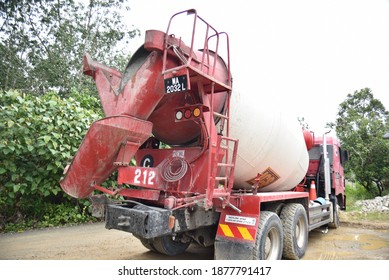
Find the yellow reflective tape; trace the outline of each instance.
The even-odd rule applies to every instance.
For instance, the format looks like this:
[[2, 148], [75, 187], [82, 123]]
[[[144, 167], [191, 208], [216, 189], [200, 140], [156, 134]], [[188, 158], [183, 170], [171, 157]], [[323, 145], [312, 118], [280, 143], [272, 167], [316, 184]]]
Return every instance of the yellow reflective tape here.
[[234, 235], [231, 230], [229, 226], [225, 224], [219, 224], [225, 236], [230, 237], [234, 237]]
[[239, 227], [239, 226], [237, 227], [242, 236], [245, 240], [253, 240], [253, 238], [251, 234], [250, 233], [247, 228], [243, 227]]

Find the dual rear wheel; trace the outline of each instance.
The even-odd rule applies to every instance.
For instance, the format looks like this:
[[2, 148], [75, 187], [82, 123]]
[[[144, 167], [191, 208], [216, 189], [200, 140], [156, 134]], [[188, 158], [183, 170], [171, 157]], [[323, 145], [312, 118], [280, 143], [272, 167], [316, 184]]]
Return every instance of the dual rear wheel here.
[[291, 203], [285, 205], [282, 209], [279, 216], [275, 213], [270, 211], [261, 211], [260, 220], [258, 224], [258, 231], [253, 252], [253, 259], [264, 259], [268, 260], [279, 259], [283, 257], [287, 259], [300, 259], [305, 253], [308, 242], [308, 222], [306, 212], [303, 206], [298, 203]]
[[149, 250], [154, 252], [158, 252], [165, 255], [172, 256], [178, 255], [184, 253], [189, 246], [191, 242], [190, 241], [186, 242], [184, 242], [180, 240], [176, 240], [171, 236], [164, 236], [151, 239], [145, 239], [141, 237], [137, 236], [136, 236], [141, 242], [143, 246]]
[[[308, 223], [306, 211], [302, 205], [298, 203], [290, 203], [284, 205], [281, 211], [277, 213], [270, 211], [261, 211], [260, 219], [258, 225], [258, 230], [252, 255], [252, 259], [269, 260], [277, 260], [283, 257], [287, 259], [299, 259], [304, 256], [308, 242]], [[152, 239], [146, 239], [138, 237], [143, 245], [147, 249], [167, 255], [172, 256], [178, 255], [186, 251], [191, 242], [183, 242], [179, 240], [175, 240], [170, 236], [165, 236]]]

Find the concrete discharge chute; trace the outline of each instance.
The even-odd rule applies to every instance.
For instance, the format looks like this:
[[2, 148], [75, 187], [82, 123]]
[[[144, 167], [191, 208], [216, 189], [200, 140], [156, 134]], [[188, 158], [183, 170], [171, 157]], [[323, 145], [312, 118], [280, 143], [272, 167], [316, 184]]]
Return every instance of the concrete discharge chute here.
[[140, 120], [133, 117], [123, 115], [121, 116], [113, 116], [102, 119], [93, 123], [86, 135], [77, 153], [72, 162], [66, 169], [65, 176], [60, 183], [63, 190], [72, 197], [79, 198], [86, 198], [94, 191], [94, 187], [99, 185], [111, 175], [116, 168], [113, 164], [118, 156], [121, 148], [125, 146], [129, 154], [135, 154], [141, 144], [149, 138], [151, 134], [152, 123]]

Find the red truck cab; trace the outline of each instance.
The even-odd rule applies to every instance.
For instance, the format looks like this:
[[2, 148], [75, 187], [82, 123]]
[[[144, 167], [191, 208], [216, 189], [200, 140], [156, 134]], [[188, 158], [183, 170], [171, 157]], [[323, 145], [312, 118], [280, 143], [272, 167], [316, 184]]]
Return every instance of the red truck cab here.
[[[337, 203], [342, 210], [345, 210], [346, 206], [345, 184], [344, 169], [344, 165], [348, 158], [348, 153], [341, 148], [340, 142], [336, 137], [330, 136], [326, 136], [326, 145], [330, 168], [331, 200], [337, 197]], [[315, 180], [317, 187], [317, 191], [318, 197], [324, 197], [325, 188], [324, 187], [324, 180], [323, 149], [323, 136], [314, 136], [314, 145], [309, 151], [309, 165], [307, 173], [307, 180]]]

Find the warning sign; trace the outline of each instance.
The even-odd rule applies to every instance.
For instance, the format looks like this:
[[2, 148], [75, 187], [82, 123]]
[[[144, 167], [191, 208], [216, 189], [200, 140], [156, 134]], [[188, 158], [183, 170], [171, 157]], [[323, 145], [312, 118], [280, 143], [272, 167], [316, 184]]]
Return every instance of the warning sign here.
[[258, 188], [262, 188], [267, 186], [273, 183], [279, 179], [280, 177], [274, 170], [269, 167], [264, 171], [265, 172], [259, 173], [256, 177], [246, 182], [254, 186], [255, 184]]
[[226, 215], [225, 220], [225, 222], [227, 222], [239, 224], [251, 226], [255, 226], [256, 222], [256, 218], [247, 217], [241, 216], [230, 215]]

